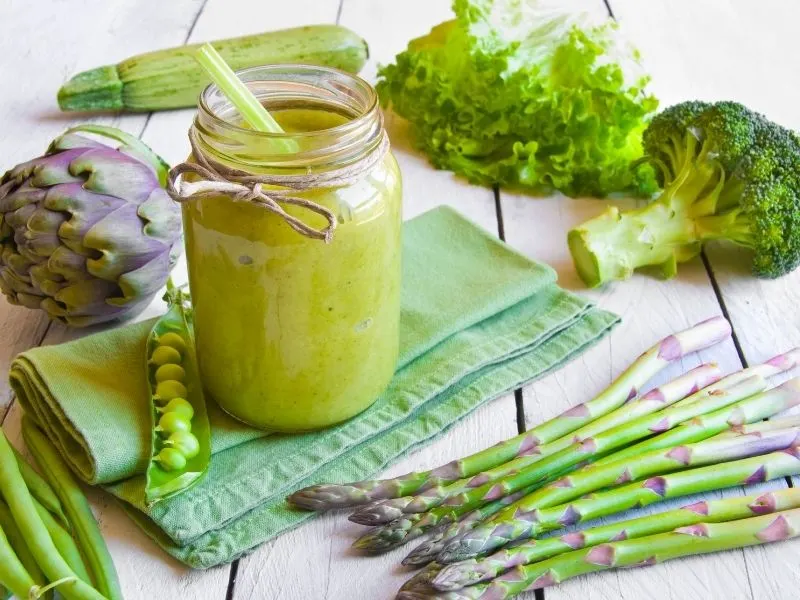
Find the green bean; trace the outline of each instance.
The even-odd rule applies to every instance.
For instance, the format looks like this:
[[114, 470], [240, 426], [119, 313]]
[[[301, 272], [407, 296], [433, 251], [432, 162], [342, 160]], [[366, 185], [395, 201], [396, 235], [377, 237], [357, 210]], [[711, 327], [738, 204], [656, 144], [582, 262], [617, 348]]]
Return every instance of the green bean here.
[[37, 587], [35, 582], [22, 564], [13, 550], [5, 533], [2, 527], [0, 527], [0, 580], [6, 588], [6, 592], [9, 592], [21, 599], [26, 599], [31, 595], [31, 591]]
[[[69, 597], [67, 592], [77, 587], [82, 592], [74, 598], [106, 598], [110, 600], [122, 600], [122, 594], [114, 564], [87, 500], [73, 475], [53, 445], [26, 415], [22, 423], [23, 438], [46, 479], [51, 485], [59, 499], [68, 518], [93, 578], [97, 585], [97, 591], [81, 580], [70, 582], [59, 590], [64, 596]], [[60, 579], [66, 576], [63, 572], [76, 576], [59, 554], [58, 559], [63, 565], [59, 573], [53, 573], [43, 569], [50, 580]], [[48, 554], [57, 554], [57, 550], [47, 534]], [[31, 503], [28, 503], [42, 529], [47, 532]]]
[[[104, 600], [103, 595], [89, 585], [79, 579], [60, 555], [33, 504], [33, 499], [24, 482], [11, 447], [4, 434], [0, 431], [0, 490], [18, 527], [46, 578], [53, 582], [59, 582], [59, 593], [68, 600]], [[68, 515], [69, 510], [63, 497], [59, 497]], [[25, 434], [27, 419], [23, 419], [23, 434]], [[58, 487], [54, 490], [58, 496]]]
[[50, 486], [28, 463], [16, 448], [12, 448], [15, 454], [20, 472], [32, 496], [54, 516], [55, 516], [60, 523], [69, 530], [70, 526], [66, 517], [63, 512], [60, 502]]
[[54, 544], [63, 558], [80, 579], [91, 585], [92, 581], [87, 570], [80, 552], [75, 542], [69, 532], [58, 523], [44, 506], [42, 506], [34, 497], [34, 505], [38, 513], [49, 533]]
[[34, 581], [36, 585], [43, 586], [46, 582], [45, 577], [38, 565], [26, 541], [16, 524], [8, 506], [0, 499], [0, 527], [4, 531], [9, 543], [22, 565]]

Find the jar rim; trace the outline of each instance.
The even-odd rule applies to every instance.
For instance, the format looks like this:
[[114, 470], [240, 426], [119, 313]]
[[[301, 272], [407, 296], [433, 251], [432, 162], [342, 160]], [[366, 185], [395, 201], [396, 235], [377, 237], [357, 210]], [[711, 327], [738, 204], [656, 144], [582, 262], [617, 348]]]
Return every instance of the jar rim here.
[[213, 120], [215, 126], [241, 134], [245, 134], [266, 139], [305, 138], [327, 135], [345, 134], [364, 125], [379, 108], [379, 98], [373, 87], [365, 80], [359, 76], [336, 68], [296, 63], [284, 63], [280, 64], [255, 66], [235, 71], [236, 75], [246, 83], [260, 80], [254, 79], [248, 81], [247, 77], [252, 74], [286, 73], [326, 75], [348, 80], [357, 87], [364, 91], [368, 98], [367, 108], [360, 110], [358, 115], [339, 125], [330, 128], [292, 133], [265, 132], [243, 127], [223, 118], [210, 106], [209, 101], [212, 95], [222, 93], [219, 87], [214, 83], [209, 84], [199, 96], [199, 106], [207, 116]]

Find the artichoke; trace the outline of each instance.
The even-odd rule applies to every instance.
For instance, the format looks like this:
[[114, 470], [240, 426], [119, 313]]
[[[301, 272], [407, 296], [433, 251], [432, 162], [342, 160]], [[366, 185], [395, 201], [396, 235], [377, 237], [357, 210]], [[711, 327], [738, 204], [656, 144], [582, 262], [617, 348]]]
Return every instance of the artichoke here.
[[[44, 155], [14, 167], [0, 178], [0, 289], [11, 303], [44, 310], [53, 318], [73, 326], [86, 326], [131, 316], [144, 309], [165, 282], [180, 253], [181, 239], [180, 210], [164, 190], [168, 165], [135, 137], [114, 128], [96, 125], [84, 125], [70, 129], [52, 143]], [[121, 142], [117, 149], [79, 133], [84, 132]]]

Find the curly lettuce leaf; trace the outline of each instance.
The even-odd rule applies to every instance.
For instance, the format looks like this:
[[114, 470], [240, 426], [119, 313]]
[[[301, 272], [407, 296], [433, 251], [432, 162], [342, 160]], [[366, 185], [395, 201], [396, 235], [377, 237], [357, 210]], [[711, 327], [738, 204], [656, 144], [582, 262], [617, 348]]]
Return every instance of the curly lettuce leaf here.
[[645, 90], [649, 78], [639, 69], [637, 52], [621, 42], [614, 22], [591, 25], [585, 16], [568, 14], [564, 8], [538, 0], [454, 0], [455, 19], [434, 27], [428, 35], [411, 41], [406, 51], [398, 55], [394, 64], [380, 68], [378, 89], [383, 101], [411, 123], [414, 140], [437, 168], [452, 170], [474, 183], [524, 188], [539, 194], [557, 189], [570, 196], [604, 196], [616, 192], [649, 196], [657, 189], [652, 172], [648, 166], [631, 166], [642, 155], [641, 136], [649, 116], [657, 109], [657, 100]]

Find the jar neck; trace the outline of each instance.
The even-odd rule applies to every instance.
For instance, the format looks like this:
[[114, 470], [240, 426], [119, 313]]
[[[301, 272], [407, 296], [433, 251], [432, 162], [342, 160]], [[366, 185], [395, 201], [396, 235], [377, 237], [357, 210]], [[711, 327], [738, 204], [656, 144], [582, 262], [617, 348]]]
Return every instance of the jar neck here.
[[243, 126], [238, 112], [215, 84], [209, 85], [202, 94], [193, 127], [198, 149], [208, 157], [234, 168], [253, 173], [307, 173], [339, 168], [361, 161], [380, 148], [384, 136], [383, 119], [375, 89], [361, 78], [335, 69], [302, 65], [272, 65], [247, 69], [236, 73], [263, 105], [276, 115], [289, 110], [303, 110], [308, 115], [328, 116], [338, 124], [330, 128], [276, 134], [256, 131]]

